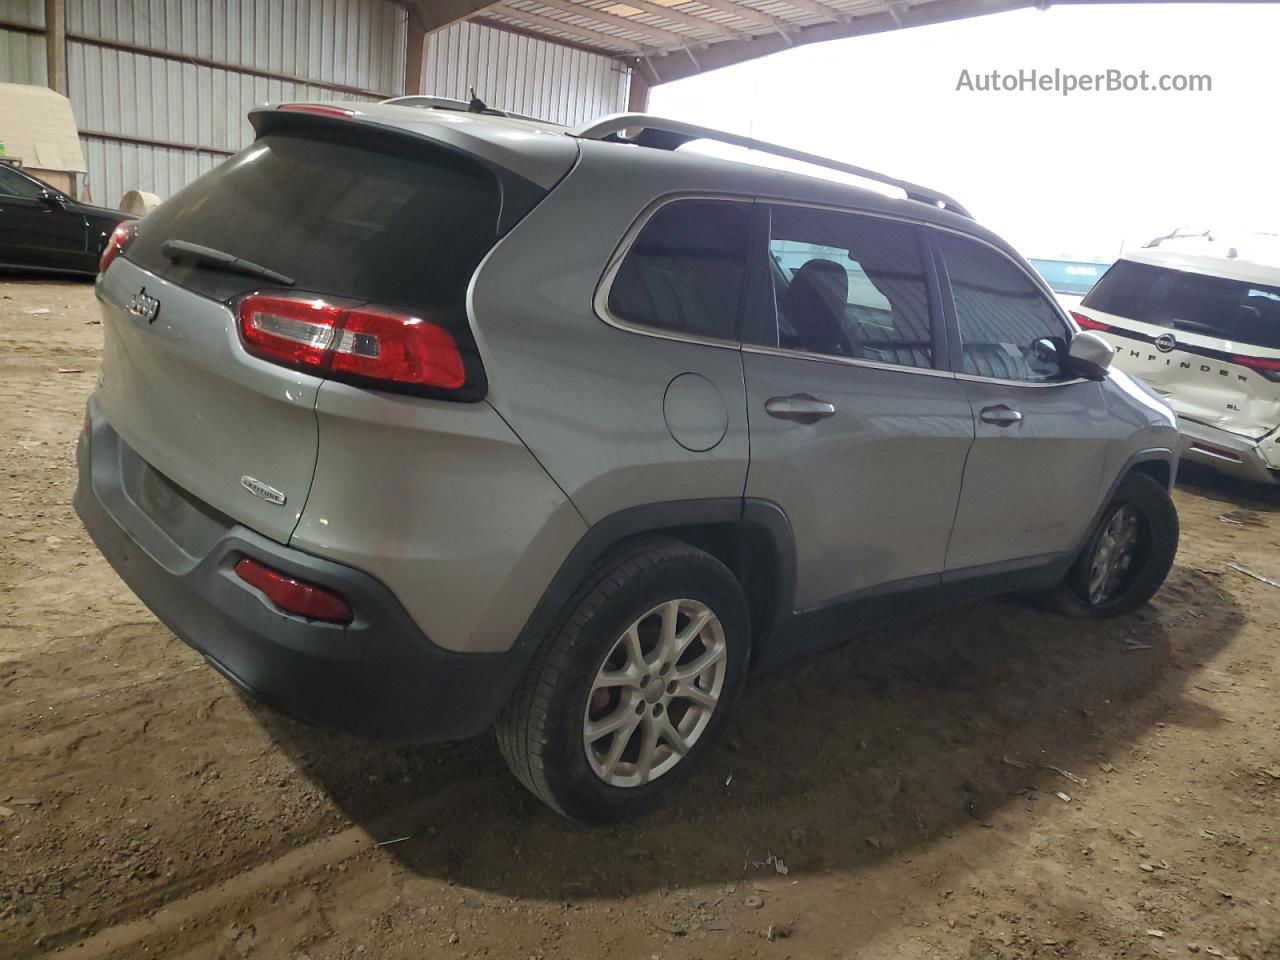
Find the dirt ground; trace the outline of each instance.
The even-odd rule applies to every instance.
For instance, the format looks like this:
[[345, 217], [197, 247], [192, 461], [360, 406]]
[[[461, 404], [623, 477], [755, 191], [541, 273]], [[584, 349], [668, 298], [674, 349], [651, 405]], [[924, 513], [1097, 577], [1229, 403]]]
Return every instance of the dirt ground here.
[[1135, 615], [1105, 623], [1066, 621], [1009, 601], [987, 602], [856, 639], [849, 647], [752, 683], [730, 736], [692, 786], [665, 810], [637, 824], [594, 832], [565, 823], [533, 800], [506, 773], [489, 738], [438, 747], [386, 748], [306, 728], [250, 703], [143, 609], [93, 549], [72, 511], [75, 438], [98, 367], [101, 338], [91, 284], [0, 278], [0, 958], [180, 958], [803, 958], [1228, 957], [1280, 960], [1280, 590], [1228, 568], [1229, 560], [1280, 580], [1280, 496], [1197, 475], [1176, 492], [1184, 532], [1177, 567], [1157, 599]]

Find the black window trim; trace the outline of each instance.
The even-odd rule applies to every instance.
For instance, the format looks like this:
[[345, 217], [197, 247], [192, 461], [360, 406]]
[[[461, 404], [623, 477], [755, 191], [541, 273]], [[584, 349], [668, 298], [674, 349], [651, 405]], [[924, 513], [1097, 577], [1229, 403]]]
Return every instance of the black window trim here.
[[[651, 201], [633, 222], [607, 262], [593, 296], [593, 310], [602, 322], [621, 331], [655, 338], [745, 352], [921, 375], [1039, 389], [1089, 382], [1083, 377], [1051, 381], [1015, 381], [963, 373], [960, 336], [949, 278], [935, 231], [945, 231], [985, 245], [1020, 271], [1046, 297], [1069, 339], [1079, 331], [1043, 279], [985, 238], [922, 219], [842, 205], [767, 196], [707, 191], [689, 191], [666, 194]], [[758, 252], [763, 241], [766, 258], [770, 207], [782, 205], [795, 206], [899, 222], [917, 228], [928, 287], [930, 316], [934, 337], [934, 367], [926, 368], [746, 343], [743, 329], [750, 321], [750, 297], [758, 290], [762, 262]], [[683, 200], [720, 200], [754, 204], [747, 274], [738, 334], [733, 340], [678, 333], [624, 320], [611, 313], [607, 304], [614, 279], [640, 232], [660, 209]]]
[[[924, 220], [853, 207], [783, 198], [758, 196], [754, 199], [765, 213], [759, 218], [764, 228], [753, 230], [752, 273], [758, 275], [763, 268], [755, 247], [763, 245], [766, 263], [768, 258], [767, 244], [770, 237], [770, 212], [773, 207], [790, 206], [897, 222], [915, 229], [926, 280], [933, 345], [934, 367], [921, 367], [866, 359], [825, 354], [747, 342], [744, 336], [741, 348], [744, 353], [785, 357], [950, 379], [956, 376], [949, 364], [951, 334], [943, 315], [945, 299], [942, 295], [941, 279], [932, 252], [932, 245], [921, 228], [928, 226]], [[772, 277], [768, 277], [766, 284], [773, 309], [768, 311], [776, 328], [776, 306], [772, 299]], [[752, 292], [752, 282], [748, 280], [748, 293]]]
[[41, 196], [33, 197], [25, 197], [14, 194], [0, 193], [0, 196], [6, 197], [6, 202], [19, 201], [31, 204], [38, 204], [43, 203], [43, 197], [49, 197], [58, 198], [69, 202], [73, 202], [70, 197], [56, 188], [13, 164], [5, 163], [3, 167], [17, 176], [40, 188]]
[[1045, 381], [1010, 380], [966, 373], [963, 369], [962, 343], [949, 275], [936, 232], [946, 232], [986, 246], [1030, 280], [1046, 299], [1063, 327], [1068, 342], [1079, 331], [1044, 280], [1032, 270], [1025, 267], [1000, 247], [979, 236], [963, 231], [930, 223], [925, 225], [928, 240], [943, 296], [942, 300], [950, 346], [949, 363], [956, 379], [975, 382], [1036, 389], [1061, 387], [1090, 382], [1084, 377]]
[[[646, 207], [627, 230], [617, 248], [608, 260], [593, 297], [593, 305], [596, 315], [607, 325], [626, 332], [668, 340], [734, 350], [742, 348], [740, 336], [728, 339], [681, 333], [634, 322], [618, 317], [609, 309], [609, 299], [612, 286], [622, 264], [642, 230], [660, 210], [673, 203], [692, 200], [729, 201], [753, 204], [756, 200], [751, 196], [738, 194], [703, 192], [682, 192], [658, 197]], [[749, 255], [747, 275], [751, 273]], [[747, 284], [747, 280], [744, 284], [744, 301]]]

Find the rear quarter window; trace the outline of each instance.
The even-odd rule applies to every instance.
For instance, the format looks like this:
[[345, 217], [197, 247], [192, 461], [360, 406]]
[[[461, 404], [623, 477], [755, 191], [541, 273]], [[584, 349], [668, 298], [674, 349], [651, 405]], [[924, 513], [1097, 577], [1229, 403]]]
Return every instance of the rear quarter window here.
[[663, 206], [647, 221], [628, 250], [609, 287], [607, 306], [611, 317], [624, 322], [690, 336], [727, 340], [736, 340], [747, 265], [751, 204], [737, 200], [676, 200]]

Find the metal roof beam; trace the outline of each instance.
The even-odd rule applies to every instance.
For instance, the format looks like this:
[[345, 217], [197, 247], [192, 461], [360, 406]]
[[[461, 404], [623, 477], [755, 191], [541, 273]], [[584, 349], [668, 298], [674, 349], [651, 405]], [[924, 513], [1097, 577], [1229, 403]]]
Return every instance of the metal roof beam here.
[[[882, 10], [857, 16], [845, 23], [825, 23], [804, 27], [786, 23], [783, 34], [764, 34], [746, 41], [731, 40], [713, 44], [699, 53], [699, 64], [695, 68], [681, 52], [652, 58], [647, 61], [655, 84], [668, 82], [785, 50], [791, 45], [800, 45], [956, 20], [1038, 5], [1038, 0], [934, 0], [906, 7], [896, 5], [897, 18]], [[728, 0], [696, 0], [707, 6], [736, 6]]]
[[467, 22], [513, 35], [548, 43], [552, 43], [569, 48], [611, 59], [624, 60], [629, 63], [642, 61], [632, 59], [641, 55], [631, 51], [621, 52], [616, 49], [607, 49], [595, 40], [589, 42], [563, 37], [551, 37], [530, 27], [480, 14], [470, 18]]
[[729, 14], [742, 21], [753, 23], [771, 30], [791, 28], [795, 26], [789, 22], [738, 3], [733, 0], [695, 0], [699, 5]]
[[618, 2], [664, 19], [671, 23], [677, 23], [710, 33], [719, 38], [735, 38], [744, 39], [750, 35], [747, 31], [733, 28], [725, 24], [690, 13], [644, 0], [618, 0]]
[[465, 19], [493, 5], [494, 0], [409, 0], [406, 4], [425, 32], [429, 34], [444, 28], [454, 23]]
[[611, 26], [619, 27], [663, 41], [667, 44], [679, 47], [691, 43], [699, 43], [698, 38], [673, 32], [656, 26], [638, 22], [631, 18], [611, 13], [567, 0], [534, 0], [540, 6], [560, 10], [575, 16]]
[[780, 0], [786, 5], [807, 14], [820, 17], [826, 21], [846, 22], [852, 19], [852, 15], [815, 0]]
[[[577, 25], [501, 4], [495, 4], [486, 10], [522, 23], [563, 33], [598, 47], [602, 46], [639, 56], [660, 55], [666, 52], [659, 49], [646, 48], [634, 41], [585, 26]], [[546, 40], [554, 43], [558, 39], [553, 36], [545, 36]]]

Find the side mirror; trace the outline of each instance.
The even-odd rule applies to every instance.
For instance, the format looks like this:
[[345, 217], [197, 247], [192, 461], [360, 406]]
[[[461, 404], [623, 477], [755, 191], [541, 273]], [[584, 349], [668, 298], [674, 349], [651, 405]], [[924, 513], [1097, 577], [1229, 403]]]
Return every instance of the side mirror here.
[[1092, 380], [1103, 380], [1114, 356], [1115, 350], [1103, 337], [1093, 331], [1083, 331], [1078, 333], [1071, 339], [1068, 350], [1068, 363], [1071, 373]]
[[67, 199], [61, 195], [48, 190], [41, 192], [40, 198], [43, 203], [52, 210], [65, 210], [67, 206]]

